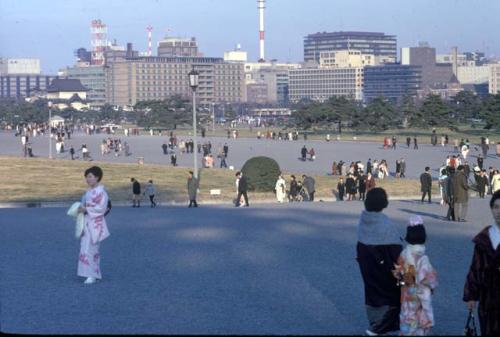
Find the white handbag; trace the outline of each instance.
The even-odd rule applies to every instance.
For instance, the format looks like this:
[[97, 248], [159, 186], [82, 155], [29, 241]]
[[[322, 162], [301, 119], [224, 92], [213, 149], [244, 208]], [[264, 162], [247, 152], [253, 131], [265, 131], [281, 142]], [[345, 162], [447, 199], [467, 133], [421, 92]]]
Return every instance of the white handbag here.
[[68, 209], [67, 213], [68, 215], [76, 218], [75, 231], [75, 235], [76, 239], [80, 239], [81, 236], [84, 228], [84, 214], [78, 212], [78, 208], [81, 206], [81, 202], [76, 202]]

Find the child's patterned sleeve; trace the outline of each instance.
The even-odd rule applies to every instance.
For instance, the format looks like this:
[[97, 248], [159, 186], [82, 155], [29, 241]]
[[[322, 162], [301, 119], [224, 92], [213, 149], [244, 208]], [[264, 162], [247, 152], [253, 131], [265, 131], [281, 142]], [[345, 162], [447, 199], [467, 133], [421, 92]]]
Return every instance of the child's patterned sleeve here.
[[433, 290], [438, 286], [437, 273], [430, 263], [430, 262], [427, 256], [421, 257], [421, 259], [419, 268], [417, 272], [417, 282], [423, 285], [428, 287]]

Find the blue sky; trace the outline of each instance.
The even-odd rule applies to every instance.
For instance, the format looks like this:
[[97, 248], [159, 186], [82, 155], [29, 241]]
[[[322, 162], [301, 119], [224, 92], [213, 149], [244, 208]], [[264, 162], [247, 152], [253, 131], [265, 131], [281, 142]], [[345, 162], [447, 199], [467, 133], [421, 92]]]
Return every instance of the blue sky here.
[[[134, 48], [144, 52], [147, 48], [147, 24], [153, 25], [153, 46], [170, 29], [169, 35], [187, 37], [196, 36], [201, 51], [207, 56], [222, 57], [224, 51], [231, 50], [239, 42], [252, 60], [258, 59], [258, 16], [256, 0], [79, 0], [0, 0], [0, 57], [40, 57], [43, 71], [49, 74], [74, 63], [73, 51], [80, 47], [90, 48], [90, 20], [100, 19], [108, 25], [108, 40], [116, 39], [119, 44], [134, 43]], [[488, 56], [500, 56], [500, 1], [493, 0], [289, 0], [267, 0], [266, 17], [266, 58], [294, 62], [303, 60], [303, 36], [320, 31], [373, 31], [396, 35], [398, 40], [398, 48], [417, 45], [418, 41], [427, 41], [441, 53], [448, 52], [452, 46], [457, 45], [460, 51], [484, 50]]]

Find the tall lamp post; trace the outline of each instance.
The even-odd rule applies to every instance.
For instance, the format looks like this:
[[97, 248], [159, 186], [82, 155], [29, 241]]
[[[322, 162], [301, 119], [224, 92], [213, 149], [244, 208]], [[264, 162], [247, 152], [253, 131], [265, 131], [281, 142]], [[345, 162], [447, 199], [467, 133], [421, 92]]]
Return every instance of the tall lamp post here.
[[48, 132], [49, 138], [49, 159], [52, 159], [52, 147], [51, 143], [52, 139], [51, 128], [51, 115], [52, 105], [52, 101], [48, 101], [49, 115], [49, 121], [48, 128], [49, 134]]
[[189, 79], [189, 84], [193, 92], [193, 141], [194, 163], [194, 176], [197, 180], [198, 176], [198, 172], [197, 151], [197, 133], [196, 110], [196, 90], [199, 84], [199, 72], [195, 71], [193, 66], [193, 69], [188, 73]]

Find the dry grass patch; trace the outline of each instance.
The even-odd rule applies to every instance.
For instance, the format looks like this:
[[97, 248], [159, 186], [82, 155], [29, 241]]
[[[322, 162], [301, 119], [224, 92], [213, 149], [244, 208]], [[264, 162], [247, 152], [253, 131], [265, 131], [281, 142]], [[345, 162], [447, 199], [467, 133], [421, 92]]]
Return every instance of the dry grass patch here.
[[[189, 168], [183, 168], [146, 164], [142, 166], [135, 164], [72, 161], [66, 160], [53, 160], [38, 158], [25, 158], [0, 156], [0, 173], [4, 179], [4, 183], [0, 192], [0, 202], [42, 202], [79, 200], [86, 189], [83, 173], [89, 166], [98, 165], [104, 170], [103, 183], [106, 187], [113, 201], [123, 201], [131, 199], [131, 187], [130, 178], [134, 177], [143, 185], [152, 178], [157, 188], [159, 201], [170, 201], [183, 202], [187, 200], [187, 189], [186, 185]], [[231, 202], [235, 196], [235, 172], [227, 169], [202, 169], [200, 175], [200, 188], [199, 201], [215, 200], [227, 202]], [[420, 185], [417, 180], [401, 179], [391, 179], [381, 181], [377, 179], [377, 185], [385, 188], [391, 197], [412, 196], [420, 194]], [[316, 181], [316, 199], [330, 199], [335, 197], [338, 176], [313, 176]], [[273, 193], [256, 193], [250, 192], [251, 200], [267, 200], [275, 198]], [[210, 189], [221, 189], [221, 196], [210, 196]], [[284, 174], [289, 188], [290, 174]], [[297, 180], [301, 180], [301, 173], [296, 173]]]

